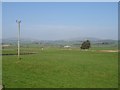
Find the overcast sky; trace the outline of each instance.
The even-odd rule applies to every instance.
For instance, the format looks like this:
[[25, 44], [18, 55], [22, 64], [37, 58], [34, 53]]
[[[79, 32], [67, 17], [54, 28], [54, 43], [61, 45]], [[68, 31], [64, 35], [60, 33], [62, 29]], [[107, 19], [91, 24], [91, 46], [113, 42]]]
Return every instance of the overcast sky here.
[[24, 3], [26, 2], [20, 3], [4, 2], [2, 5], [3, 29], [3, 33], [2, 31], [3, 38], [10, 38], [17, 37], [18, 30], [17, 26], [16, 19], [20, 19], [22, 21], [21, 26], [21, 37], [24, 38], [28, 38], [42, 40], [50, 40], [67, 39], [81, 37], [94, 37], [104, 39], [117, 39], [118, 37], [118, 3], [116, 2], [107, 2], [99, 3], [101, 2], [96, 3], [92, 2], [88, 3], [88, 2], [83, 3], [83, 2], [76, 3], [70, 2], [72, 3], [52, 3], [54, 2], [48, 3], [41, 3], [43, 2], [35, 3]]

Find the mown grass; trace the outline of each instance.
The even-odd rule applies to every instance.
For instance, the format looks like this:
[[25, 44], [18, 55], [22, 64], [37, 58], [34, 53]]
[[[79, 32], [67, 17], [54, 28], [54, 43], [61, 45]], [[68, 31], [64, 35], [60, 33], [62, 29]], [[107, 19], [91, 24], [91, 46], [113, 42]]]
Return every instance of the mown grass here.
[[[3, 67], [3, 83], [6, 87], [11, 88], [114, 88], [118, 87], [118, 54], [116, 53], [107, 53], [99, 52], [93, 51], [95, 52], [87, 51], [73, 50], [53, 49], [45, 49], [42, 51], [39, 49], [34, 49], [34, 47], [31, 51], [35, 52], [34, 51], [38, 52], [37, 54], [25, 55], [21, 55], [21, 60], [18, 60], [16, 55], [10, 56], [3, 56], [3, 61], [2, 59]], [[3, 53], [7, 53], [7, 49], [6, 51], [3, 51]], [[8, 51], [10, 54], [9, 50]], [[14, 53], [16, 52], [11, 52]]]
[[2, 85], [2, 56], [0, 56], [0, 85]]

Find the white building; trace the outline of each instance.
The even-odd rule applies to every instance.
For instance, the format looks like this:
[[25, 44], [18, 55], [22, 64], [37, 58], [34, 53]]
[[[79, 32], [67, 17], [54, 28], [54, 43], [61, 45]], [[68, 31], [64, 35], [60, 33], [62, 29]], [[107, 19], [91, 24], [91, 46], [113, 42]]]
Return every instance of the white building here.
[[65, 48], [70, 48], [72, 47], [67, 45], [65, 46], [63, 47]]

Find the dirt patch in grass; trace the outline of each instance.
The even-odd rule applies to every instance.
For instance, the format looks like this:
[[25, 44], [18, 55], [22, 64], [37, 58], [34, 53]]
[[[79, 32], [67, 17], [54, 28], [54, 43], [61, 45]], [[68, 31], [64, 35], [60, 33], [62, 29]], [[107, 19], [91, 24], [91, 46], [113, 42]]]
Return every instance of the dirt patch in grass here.
[[99, 50], [96, 52], [120, 52], [120, 50]]

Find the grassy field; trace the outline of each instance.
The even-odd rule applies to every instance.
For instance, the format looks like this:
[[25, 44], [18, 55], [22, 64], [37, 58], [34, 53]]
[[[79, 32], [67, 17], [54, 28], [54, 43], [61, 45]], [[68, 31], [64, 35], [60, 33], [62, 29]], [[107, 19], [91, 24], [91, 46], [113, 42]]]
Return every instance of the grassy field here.
[[0, 56], [0, 85], [2, 85], [2, 56]]
[[[10, 55], [1, 57], [4, 59], [2, 60], [3, 66], [3, 84], [8, 88], [114, 88], [118, 87], [118, 53], [116, 52], [99, 52], [90, 50], [88, 51], [80, 51], [79, 49], [65, 50], [63, 49], [47, 48], [42, 51], [41, 50], [40, 48], [33, 48], [25, 50], [24, 48], [21, 50], [32, 52], [37, 52], [36, 54], [22, 55], [21, 56], [21, 60], [18, 60], [16, 55]], [[9, 53], [16, 53], [16, 50], [10, 49], [4, 49], [2, 54]]]

